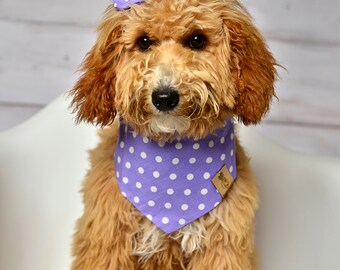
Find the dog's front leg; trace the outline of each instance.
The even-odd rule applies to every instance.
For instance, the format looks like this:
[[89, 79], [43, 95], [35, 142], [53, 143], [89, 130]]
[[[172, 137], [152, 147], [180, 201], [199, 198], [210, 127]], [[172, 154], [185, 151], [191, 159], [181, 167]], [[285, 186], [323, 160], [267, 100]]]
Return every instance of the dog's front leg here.
[[204, 249], [195, 252], [192, 256], [187, 269], [190, 270], [200, 270], [204, 269], [225, 270], [258, 270], [256, 263], [253, 253], [248, 245], [250, 243], [246, 243], [253, 237], [249, 235], [250, 238], [242, 240], [245, 242], [243, 244], [239, 243], [235, 245], [231, 243], [227, 244], [223, 241], [218, 244], [213, 245], [208, 249]]
[[84, 183], [83, 189], [84, 199], [84, 212], [82, 217], [78, 220], [74, 241], [73, 251], [74, 259], [72, 266], [72, 270], [132, 270], [138, 269], [136, 257], [132, 255], [132, 233], [138, 226], [140, 216], [127, 200], [123, 196], [119, 190], [114, 174], [114, 162], [112, 160], [117, 133], [107, 128], [102, 134], [102, 142], [96, 149], [92, 151], [90, 156], [92, 167]]
[[[125, 269], [132, 270], [138, 269], [136, 257], [132, 255], [132, 246], [131, 233], [136, 223], [133, 219], [133, 214], [123, 214], [129, 212], [129, 205], [120, 193], [112, 193], [112, 188], [105, 184], [97, 187], [102, 189], [101, 191], [97, 190], [101, 195], [90, 203], [85, 205], [85, 211], [78, 223], [77, 230], [75, 235], [73, 251], [74, 258], [72, 270], [121, 270]], [[116, 183], [112, 179], [111, 183]]]
[[186, 269], [185, 263], [186, 263], [182, 253], [181, 252], [180, 246], [176, 244], [171, 244], [169, 245], [168, 245], [167, 249], [157, 253], [146, 261], [145, 262], [141, 262], [140, 266], [140, 270], [182, 270]]

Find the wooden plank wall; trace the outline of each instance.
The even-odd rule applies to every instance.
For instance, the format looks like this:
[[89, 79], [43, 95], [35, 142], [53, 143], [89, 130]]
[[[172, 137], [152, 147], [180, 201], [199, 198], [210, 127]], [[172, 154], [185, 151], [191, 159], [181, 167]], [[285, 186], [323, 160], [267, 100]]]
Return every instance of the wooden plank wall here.
[[[254, 17], [256, 24], [264, 33], [272, 50], [280, 64], [287, 68], [287, 72], [279, 68], [281, 79], [277, 84], [277, 92], [280, 102], [275, 101], [271, 112], [263, 123], [256, 128], [266, 136], [279, 143], [297, 151], [336, 156], [340, 156], [340, 17], [340, 1], [334, 0], [279, 0], [275, 1], [263, 0], [242, 0]], [[0, 0], [0, 131], [14, 126], [38, 111], [56, 97], [71, 87], [77, 76], [75, 72], [84, 55], [91, 47], [95, 38], [95, 29], [106, 6], [110, 4], [110, 0], [93, 1], [87, 0], [58, 1], [46, 0], [21, 1], [17, 0]]]
[[297, 1], [281, 0], [276, 1], [262, 0], [242, 0], [254, 16], [257, 26], [262, 30], [269, 41], [269, 44], [277, 59], [288, 71], [280, 70], [281, 80], [277, 84], [277, 91], [280, 102], [275, 104], [267, 120], [258, 128], [261, 132], [275, 141], [290, 148], [303, 152], [336, 156], [340, 156], [340, 30], [340, 1], [334, 0], [301, 0]]

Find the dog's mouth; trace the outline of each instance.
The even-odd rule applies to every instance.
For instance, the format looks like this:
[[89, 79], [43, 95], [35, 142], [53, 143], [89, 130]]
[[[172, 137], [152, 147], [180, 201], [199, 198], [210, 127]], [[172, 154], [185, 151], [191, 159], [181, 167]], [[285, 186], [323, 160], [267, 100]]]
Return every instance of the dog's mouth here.
[[160, 114], [155, 115], [150, 119], [149, 123], [149, 127], [152, 132], [153, 133], [159, 135], [163, 135], [162, 134], [170, 136], [172, 135], [175, 136], [183, 136], [188, 129], [189, 129], [191, 120], [187, 117], [181, 116], [175, 116], [170, 113], [162, 113]]

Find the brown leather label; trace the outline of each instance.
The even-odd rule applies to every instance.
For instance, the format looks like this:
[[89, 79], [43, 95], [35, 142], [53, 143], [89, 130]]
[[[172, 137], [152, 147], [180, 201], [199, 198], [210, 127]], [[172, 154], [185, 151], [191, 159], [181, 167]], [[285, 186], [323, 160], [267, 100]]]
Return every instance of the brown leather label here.
[[230, 189], [234, 181], [234, 180], [225, 164], [221, 169], [215, 176], [212, 180], [213, 183], [223, 198], [224, 198]]

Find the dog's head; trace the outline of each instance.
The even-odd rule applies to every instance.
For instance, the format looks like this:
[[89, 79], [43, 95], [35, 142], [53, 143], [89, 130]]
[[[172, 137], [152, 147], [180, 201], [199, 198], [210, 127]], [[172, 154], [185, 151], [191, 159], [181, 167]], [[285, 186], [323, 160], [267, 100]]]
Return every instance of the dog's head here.
[[275, 60], [267, 48], [262, 36], [252, 23], [248, 12], [235, 0], [148, 0], [140, 5], [134, 5], [128, 10], [118, 11], [112, 6], [108, 8], [104, 19], [98, 29], [98, 40], [87, 56], [82, 66], [83, 74], [71, 92], [73, 96], [73, 106], [78, 113], [78, 121], [83, 120], [104, 126], [112, 122], [117, 113], [138, 132], [158, 140], [167, 140], [176, 136], [201, 138], [223, 124], [228, 117], [238, 117], [245, 125], [258, 123], [269, 108], [274, 92], [274, 82], [276, 77]]

